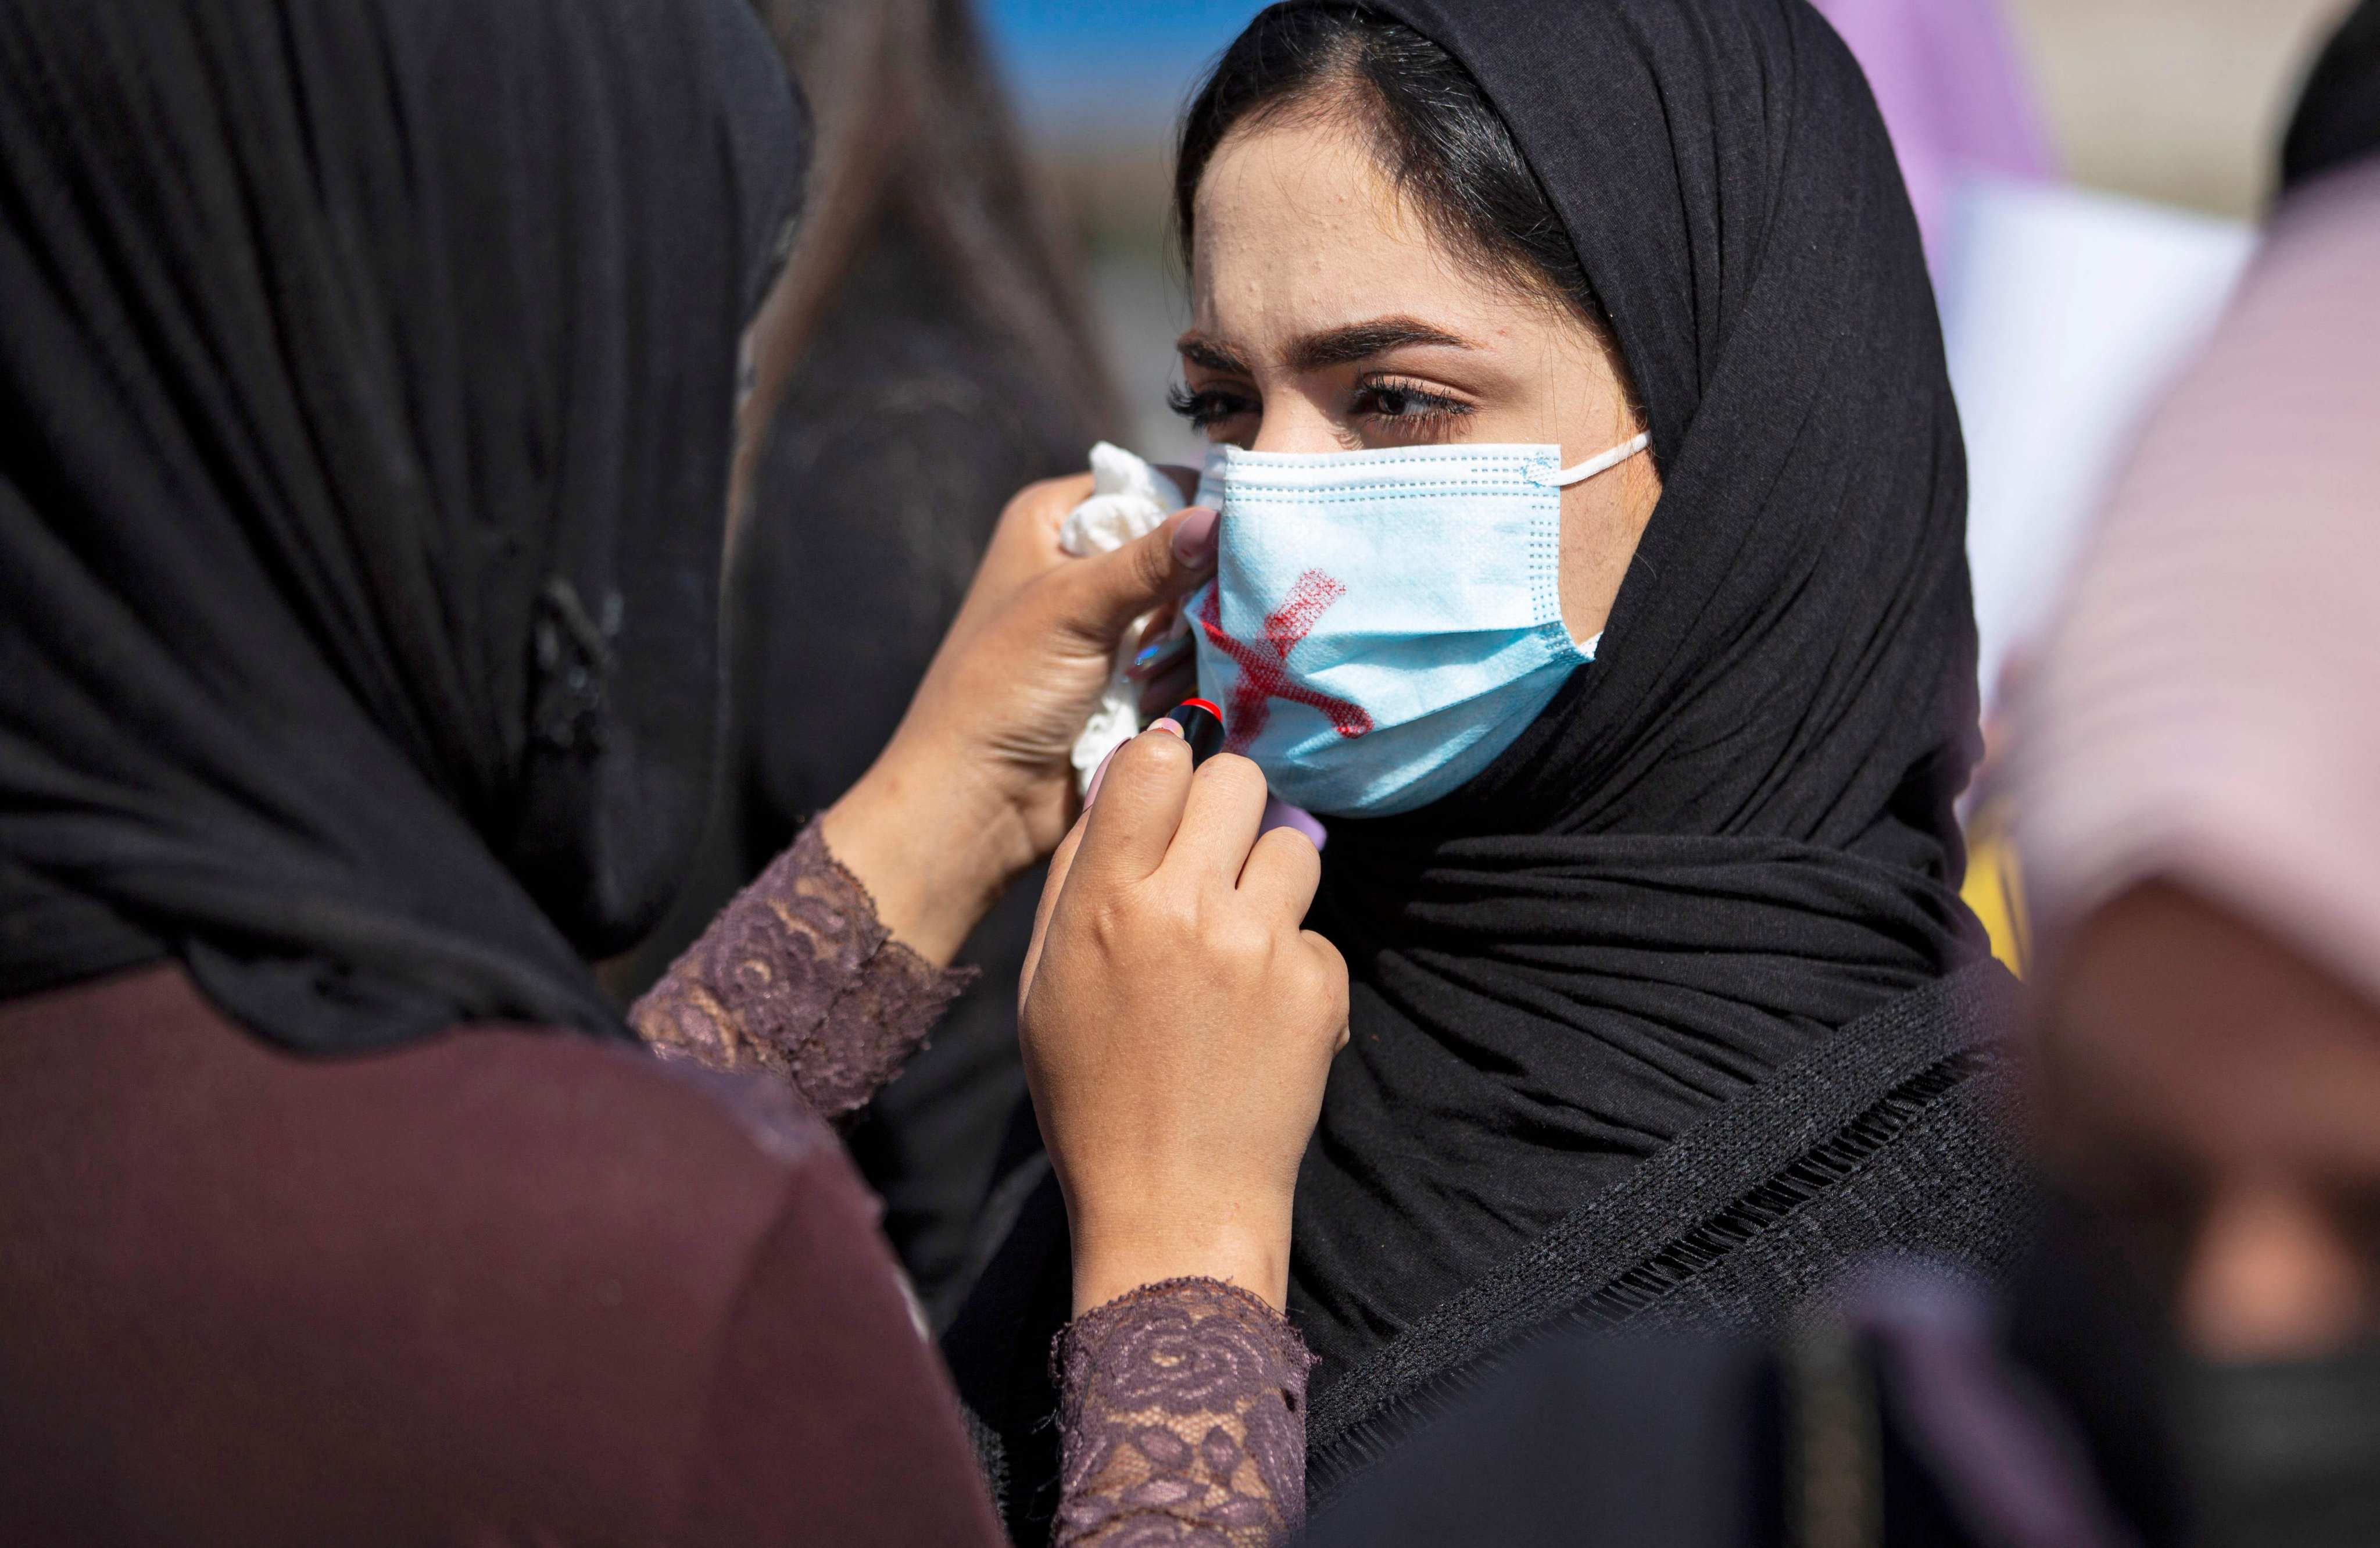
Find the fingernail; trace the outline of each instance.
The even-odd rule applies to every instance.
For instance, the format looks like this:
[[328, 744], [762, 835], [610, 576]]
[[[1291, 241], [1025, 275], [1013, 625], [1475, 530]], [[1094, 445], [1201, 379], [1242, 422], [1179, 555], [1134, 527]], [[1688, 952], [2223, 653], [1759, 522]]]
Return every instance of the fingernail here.
[[1147, 732], [1165, 731], [1186, 741], [1186, 735], [1183, 726], [1169, 715], [1156, 720], [1146, 728]]
[[1188, 635], [1181, 635], [1149, 644], [1137, 652], [1126, 671], [1127, 679], [1141, 681], [1158, 675], [1188, 653], [1192, 647], [1192, 640]]
[[1220, 517], [1215, 509], [1199, 506], [1188, 509], [1172, 537], [1172, 550], [1177, 562], [1191, 567], [1202, 568], [1215, 562]]
[[1096, 799], [1105, 774], [1115, 755], [1123, 744], [1119, 744], [1118, 748], [1112, 750], [1104, 757], [1097, 767], [1084, 795], [1083, 808], [1087, 811]]

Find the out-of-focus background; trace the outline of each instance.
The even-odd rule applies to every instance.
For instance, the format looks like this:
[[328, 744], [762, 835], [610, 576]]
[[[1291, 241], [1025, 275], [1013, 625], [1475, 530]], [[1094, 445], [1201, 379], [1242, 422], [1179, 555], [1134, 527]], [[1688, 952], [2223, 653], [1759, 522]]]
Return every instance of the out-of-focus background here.
[[[2010, 59], [1974, 61], [1976, 75], [2011, 74], [2040, 154], [2011, 177], [2004, 160], [1922, 217], [1926, 220], [1972, 469], [1971, 544], [1986, 699], [2020, 666], [2144, 406], [2203, 335], [2252, 249], [2254, 223], [2270, 195], [2278, 133], [2316, 42], [2346, 9], [2341, 0], [1961, 0], [1936, 9], [1996, 17]], [[1167, 244], [1169, 137], [1203, 67], [1261, 6], [1255, 0], [984, 0], [984, 19], [1031, 146], [1062, 213], [1088, 254], [1096, 315], [1138, 450], [1184, 461], [1196, 445], [1163, 407], [1172, 338], [1185, 321], [1181, 275]], [[1860, 47], [1877, 36], [1892, 48], [1927, 6], [1882, 0], [1818, 0]], [[1937, 28], [1929, 70], [1956, 77], [1961, 60], [1937, 57], [1963, 25]]]
[[1033, 150], [1040, 160], [1067, 224], [1080, 234], [1090, 261], [1099, 317], [1139, 451], [1174, 460], [1196, 459], [1196, 441], [1164, 407], [1172, 365], [1172, 342], [1185, 322], [1181, 273], [1168, 247], [1171, 140], [1179, 115], [1202, 71], [1262, 6], [1261, 0], [984, 0], [983, 16]]

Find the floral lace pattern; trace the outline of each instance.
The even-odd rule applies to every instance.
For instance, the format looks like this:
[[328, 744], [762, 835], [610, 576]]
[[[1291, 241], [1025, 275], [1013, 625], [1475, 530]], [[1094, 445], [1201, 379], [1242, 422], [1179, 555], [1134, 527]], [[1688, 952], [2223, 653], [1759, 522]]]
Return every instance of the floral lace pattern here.
[[814, 822], [715, 921], [630, 1012], [631, 1025], [662, 1057], [689, 1059], [714, 1070], [764, 1069], [784, 1075], [817, 1113], [831, 1118], [854, 1111], [896, 1073], [947, 1006], [974, 978], [973, 969], [940, 970], [889, 935], [865, 887], [832, 856]]
[[1255, 1295], [1219, 1281], [1185, 1278], [1148, 1286], [1082, 1315], [1061, 1334], [1051, 1355], [1062, 1387], [1063, 1473], [1055, 1542], [1062, 1548], [1269, 1548], [1289, 1539], [1302, 1526], [1305, 1491], [1305, 1394], [1313, 1358], [1287, 1320]]

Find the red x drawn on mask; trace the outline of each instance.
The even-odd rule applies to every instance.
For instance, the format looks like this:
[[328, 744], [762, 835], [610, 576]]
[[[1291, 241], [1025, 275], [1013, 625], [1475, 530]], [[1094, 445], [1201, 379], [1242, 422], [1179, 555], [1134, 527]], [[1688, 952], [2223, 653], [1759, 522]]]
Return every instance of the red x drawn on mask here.
[[1220, 589], [1210, 587], [1197, 618], [1209, 642], [1238, 664], [1241, 675], [1231, 694], [1226, 713], [1228, 750], [1242, 752], [1265, 727], [1274, 699], [1305, 704], [1325, 713], [1342, 737], [1354, 738], [1373, 729], [1373, 719], [1360, 705], [1299, 686], [1285, 674], [1289, 652], [1346, 591], [1344, 584], [1318, 570], [1307, 570], [1297, 579], [1285, 601], [1263, 621], [1263, 640], [1270, 653], [1223, 632], [1220, 619]]

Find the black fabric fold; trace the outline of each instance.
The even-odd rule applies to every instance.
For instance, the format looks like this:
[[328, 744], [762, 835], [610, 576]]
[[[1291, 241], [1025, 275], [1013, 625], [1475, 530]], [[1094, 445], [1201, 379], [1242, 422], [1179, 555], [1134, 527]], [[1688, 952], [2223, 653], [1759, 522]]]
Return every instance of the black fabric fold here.
[[228, 1015], [274, 1042], [322, 1053], [390, 1045], [464, 1021], [504, 1019], [627, 1036], [583, 963], [634, 938], [669, 898], [708, 804], [717, 684], [716, 596], [740, 335], [782, 254], [808, 135], [772, 49], [738, 0], [354, 0], [332, 6], [294, 0], [0, 0], [0, 993], [23, 993], [175, 954]]
[[2003, 1136], [2016, 1095], [2003, 1036], [2016, 1010], [2017, 981], [1988, 959], [1885, 1005], [1749, 1091], [1426, 1316], [1317, 1398], [1307, 1417], [1316, 1497], [1393, 1444], [1418, 1419], [1485, 1378], [1494, 1361], [1558, 1323], [1761, 1333], [1828, 1287], [1839, 1268], [1872, 1250], [1933, 1253], [1988, 1271], [2017, 1256], [2035, 1212], [2030, 1186]]
[[1322, 1360], [1317, 1393], [1703, 1121], [1866, 1015], [1978, 959], [1983, 937], [1957, 896], [1965, 860], [1952, 806], [1979, 751], [1973, 625], [1964, 558], [1964, 453], [1917, 231], [1882, 122], [1848, 49], [1803, 0], [1379, 0], [1365, 8], [1432, 40], [1465, 67], [1509, 128], [1577, 249], [1644, 402], [1664, 488], [1593, 662], [1490, 769], [1432, 808], [1388, 820], [1332, 823], [1314, 922], [1345, 951], [1353, 979], [1353, 1042], [1335, 1067], [1297, 1201], [1292, 1308]]
[[2309, 70], [2285, 135], [2280, 156], [2281, 191], [2284, 195], [2307, 181], [2380, 152], [2380, 0], [2363, 0], [2335, 30]]

